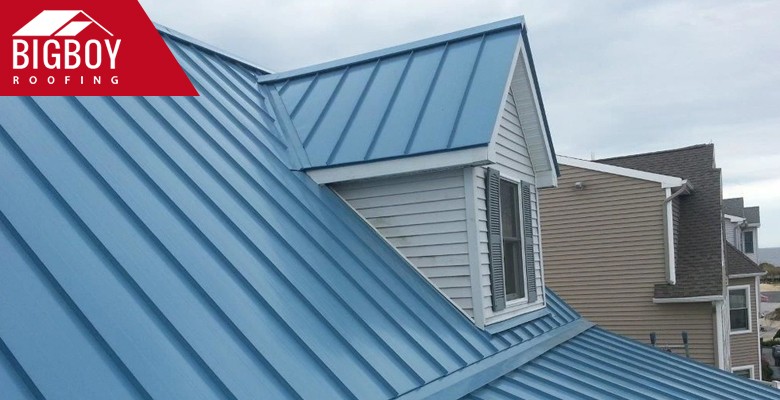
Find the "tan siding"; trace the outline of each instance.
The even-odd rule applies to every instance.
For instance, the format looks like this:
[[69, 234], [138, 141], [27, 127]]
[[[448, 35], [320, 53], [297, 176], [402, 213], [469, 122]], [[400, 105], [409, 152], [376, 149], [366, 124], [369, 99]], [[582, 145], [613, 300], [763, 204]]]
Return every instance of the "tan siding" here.
[[454, 303], [472, 317], [473, 313], [466, 223], [465, 194], [463, 172], [459, 169], [389, 178], [374, 179], [334, 185], [334, 189], [392, 244], [426, 277]]
[[[665, 304], [653, 304], [654, 284], [665, 283], [663, 216], [662, 204], [666, 193], [657, 183], [561, 165], [559, 188], [540, 190], [542, 233], [544, 241], [545, 282], [585, 317], [609, 330], [649, 344], [649, 333], [656, 332], [659, 345], [682, 344], [681, 331], [689, 332], [692, 358], [715, 365], [714, 342], [714, 310], [711, 303]], [[584, 182], [585, 190], [575, 190], [575, 182]]]
[[758, 325], [758, 314], [756, 310], [756, 295], [755, 278], [744, 278], [740, 279], [729, 279], [729, 286], [750, 285], [751, 319], [752, 329], [750, 333], [730, 335], [731, 347], [731, 368], [751, 365], [753, 368], [753, 376], [758, 378], [760, 361], [758, 351], [758, 345], [759, 345], [757, 333]]

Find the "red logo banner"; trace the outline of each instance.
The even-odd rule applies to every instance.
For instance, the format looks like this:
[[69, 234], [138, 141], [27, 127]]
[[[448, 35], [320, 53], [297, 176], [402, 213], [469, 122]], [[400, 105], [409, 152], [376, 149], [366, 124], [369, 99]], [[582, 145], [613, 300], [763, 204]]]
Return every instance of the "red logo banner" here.
[[6, 5], [4, 12], [0, 14], [0, 96], [196, 96], [197, 92], [137, 0], [96, 1], [92, 0], [49, 1], [13, 2]]

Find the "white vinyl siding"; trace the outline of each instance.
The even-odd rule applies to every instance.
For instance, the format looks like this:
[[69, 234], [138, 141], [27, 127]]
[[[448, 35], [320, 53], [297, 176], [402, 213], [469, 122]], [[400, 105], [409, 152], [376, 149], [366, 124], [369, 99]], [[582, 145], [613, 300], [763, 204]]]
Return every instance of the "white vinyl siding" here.
[[545, 132], [540, 115], [540, 107], [537, 103], [536, 91], [530, 77], [527, 64], [520, 58], [513, 73], [510, 92], [515, 116], [519, 116], [518, 121], [523, 120], [522, 130], [526, 135], [520, 135], [523, 139], [522, 143], [533, 151], [529, 153], [526, 149], [525, 156], [532, 162], [527, 165], [537, 172], [549, 171], [553, 168], [545, 144]]
[[533, 164], [529, 155], [529, 150], [523, 135], [523, 129], [521, 125], [515, 105], [514, 97], [510, 89], [500, 119], [497, 134], [495, 138], [496, 163], [504, 167], [510, 171], [515, 175], [523, 177], [523, 180], [533, 184], [535, 183], [535, 177], [533, 168]]
[[444, 171], [352, 182], [333, 185], [334, 189], [375, 228], [428, 279], [454, 303], [468, 315], [473, 317], [472, 295], [470, 277], [465, 203], [464, 176], [461, 168]]
[[724, 229], [725, 237], [728, 243], [732, 244], [734, 246], [738, 249], [742, 249], [741, 243], [738, 243], [737, 238], [737, 233], [742, 231], [738, 228], [738, 224], [730, 221], [728, 219], [724, 219]]
[[[539, 233], [538, 200], [533, 166], [515, 105], [514, 98], [510, 91], [501, 115], [497, 134], [495, 138], [496, 163], [489, 166], [500, 171], [502, 178], [517, 182], [524, 181], [531, 184], [532, 218], [534, 245], [534, 257], [538, 298], [536, 304], [543, 302], [543, 296], [542, 259]], [[518, 314], [522, 310], [531, 306], [510, 307], [497, 313], [493, 312], [491, 305], [490, 270], [489, 260], [485, 184], [485, 167], [476, 167], [474, 180], [476, 187], [477, 226], [479, 231], [479, 267], [481, 275], [484, 314], [486, 324], [499, 321]]]

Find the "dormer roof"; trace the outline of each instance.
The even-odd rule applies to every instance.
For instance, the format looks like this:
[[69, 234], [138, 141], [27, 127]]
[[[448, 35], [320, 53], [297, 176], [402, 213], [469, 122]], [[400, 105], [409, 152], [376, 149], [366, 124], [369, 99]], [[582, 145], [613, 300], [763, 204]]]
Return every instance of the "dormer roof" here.
[[[537, 145], [531, 150], [539, 170], [557, 174], [557, 167], [525, 33], [525, 23], [521, 17], [506, 20], [416, 42], [284, 73], [266, 75], [258, 78], [262, 91], [267, 94], [280, 120], [280, 125], [293, 147], [292, 153], [300, 169], [307, 170], [316, 181], [324, 183], [377, 176], [381, 174], [408, 172], [458, 165], [486, 164], [491, 162], [491, 144], [506, 97], [512, 88], [516, 96], [533, 105], [532, 112], [520, 113], [529, 142]], [[388, 161], [403, 159], [406, 170], [387, 168]], [[365, 164], [381, 165], [375, 170], [365, 168]], [[333, 167], [358, 166], [352, 169], [333, 170]], [[408, 158], [415, 158], [416, 162], [410, 164]]]

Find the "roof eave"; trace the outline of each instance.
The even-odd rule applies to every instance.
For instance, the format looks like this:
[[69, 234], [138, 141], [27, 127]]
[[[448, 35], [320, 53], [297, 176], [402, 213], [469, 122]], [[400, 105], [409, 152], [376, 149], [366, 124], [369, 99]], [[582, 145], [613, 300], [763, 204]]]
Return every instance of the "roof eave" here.
[[480, 146], [456, 149], [431, 153], [349, 164], [309, 169], [305, 171], [319, 185], [325, 184], [400, 175], [411, 173], [440, 170], [444, 169], [489, 164], [487, 144]]
[[598, 162], [588, 161], [566, 156], [558, 156], [558, 162], [563, 165], [611, 174], [659, 183], [663, 189], [680, 187], [685, 184], [685, 180], [679, 177], [652, 173], [634, 169], [626, 168]]

